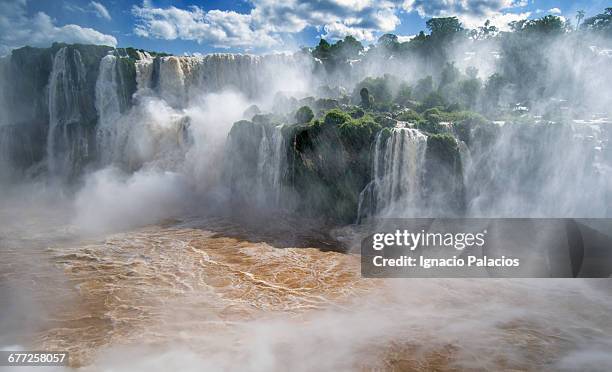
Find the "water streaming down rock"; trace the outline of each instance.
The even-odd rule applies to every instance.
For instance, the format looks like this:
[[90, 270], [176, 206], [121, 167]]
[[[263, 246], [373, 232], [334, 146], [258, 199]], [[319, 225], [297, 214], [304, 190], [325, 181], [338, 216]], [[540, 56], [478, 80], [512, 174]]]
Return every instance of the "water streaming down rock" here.
[[122, 125], [120, 121], [122, 109], [122, 103], [119, 94], [119, 85], [121, 83], [117, 69], [117, 57], [113, 55], [107, 55], [101, 60], [99, 73], [96, 85], [96, 108], [99, 116], [96, 136], [97, 146], [101, 164], [109, 164], [117, 159], [121, 154], [121, 142], [125, 140], [125, 131], [121, 130]]
[[150, 54], [146, 52], [142, 52], [138, 51], [137, 54], [138, 58], [135, 63], [136, 75], [136, 82], [138, 91], [143, 91], [151, 88], [152, 77], [154, 64], [154, 58]]
[[[4, 171], [14, 167], [26, 169], [45, 160], [52, 175], [67, 178], [77, 175], [97, 157], [100, 166], [121, 163], [127, 171], [137, 170], [147, 163], [180, 165], [188, 142], [192, 109], [202, 103], [198, 99], [204, 94], [231, 88], [249, 97], [270, 97], [278, 86], [275, 74], [279, 69], [293, 75], [307, 70], [308, 60], [294, 56], [257, 56], [218, 54], [201, 57], [161, 57], [138, 51], [127, 56], [111, 48], [57, 45], [48, 49], [26, 49], [14, 52], [10, 59], [2, 59], [1, 96], [3, 111], [0, 126], [0, 159]], [[365, 159], [363, 177], [353, 177], [347, 182], [330, 185], [338, 173], [355, 168], [344, 160], [334, 164], [335, 156], [324, 157], [325, 161], [318, 168], [308, 169], [308, 165], [328, 153], [318, 149], [319, 145], [338, 145], [331, 139], [322, 137], [313, 142], [313, 148], [300, 154], [306, 163], [301, 183], [313, 189], [313, 177], [321, 181], [320, 189], [333, 190], [323, 204], [339, 209], [342, 201], [352, 213], [346, 220], [354, 220], [357, 198], [341, 193], [354, 185], [359, 196], [359, 217], [389, 213], [398, 216], [426, 214], [447, 206], [447, 196], [454, 193], [467, 204], [465, 215], [551, 216], [558, 215], [604, 216], [611, 214], [605, 202], [612, 194], [609, 179], [611, 161], [608, 130], [603, 125], [551, 124], [539, 123], [497, 126], [488, 125], [491, 135], [474, 132], [468, 144], [469, 152], [461, 151], [462, 159], [448, 166], [450, 173], [460, 169], [463, 181], [440, 185], [448, 173], [428, 160], [433, 148], [424, 134], [415, 129], [401, 128], [381, 132], [374, 141], [371, 155], [374, 160]], [[264, 126], [255, 125], [253, 150], [241, 167], [244, 189], [250, 189], [253, 198], [275, 206], [282, 203], [284, 169], [288, 167], [286, 158], [292, 151], [283, 137], [281, 128], [268, 123]], [[33, 97], [35, 107], [23, 107], [23, 97]], [[465, 184], [465, 195], [453, 183]], [[253, 174], [243, 170], [252, 161]], [[290, 187], [298, 194], [302, 191], [293, 183]], [[433, 207], [431, 200], [444, 199]]]
[[259, 147], [257, 165], [257, 192], [258, 204], [265, 206], [278, 207], [281, 205], [283, 172], [286, 168], [286, 154], [287, 150], [282, 130], [284, 126], [280, 125], [270, 130], [262, 125], [262, 133]]
[[[313, 61], [305, 55], [272, 55], [264, 56], [221, 54], [193, 57], [181, 57], [152, 55], [144, 51], [115, 49], [101, 46], [56, 44], [49, 48], [21, 48], [2, 60], [2, 71], [9, 69], [9, 82], [2, 81], [2, 101], [1, 136], [5, 145], [0, 154], [3, 170], [20, 167], [26, 170], [41, 163], [51, 177], [67, 180], [79, 176], [85, 167], [127, 163], [126, 170], [136, 169], [151, 158], [159, 159], [168, 153], [168, 144], [174, 143], [183, 146], [188, 135], [187, 128], [192, 120], [187, 111], [201, 104], [202, 96], [230, 89], [249, 98], [271, 97], [279, 89], [304, 89], [299, 83], [309, 81], [304, 75]], [[151, 108], [161, 108], [166, 111], [169, 124], [144, 122], [152, 118]], [[134, 144], [145, 146], [127, 149]], [[24, 97], [30, 97], [27, 106]], [[136, 105], [141, 106], [136, 110], [131, 109]], [[9, 97], [4, 100], [5, 90]], [[14, 164], [17, 157], [20, 164]], [[144, 141], [139, 141], [144, 133]]]
[[86, 71], [81, 54], [77, 49], [70, 49], [64, 46], [55, 55], [49, 82], [49, 124], [47, 148], [47, 161], [50, 174], [62, 177], [70, 177], [84, 165], [92, 154], [90, 134], [88, 126], [92, 126], [96, 123], [84, 123], [85, 119], [81, 111], [86, 106], [84, 93], [87, 89], [86, 84]]
[[230, 89], [241, 93], [250, 98], [261, 98], [265, 93], [272, 94], [278, 90], [286, 90], [305, 89], [304, 82], [304, 71], [311, 71], [312, 60], [299, 55], [268, 55], [260, 56], [236, 54], [212, 54], [201, 57], [188, 57], [166, 56], [152, 59], [146, 56], [137, 64], [139, 80], [139, 88], [146, 88], [155, 90], [160, 97], [173, 107], [179, 108], [188, 106], [193, 100], [203, 94]]
[[253, 122], [243, 120], [234, 124], [229, 134], [225, 148], [224, 171], [224, 178], [227, 186], [232, 194], [232, 199], [243, 202], [252, 206], [275, 209], [283, 206], [283, 186], [285, 174], [287, 167], [287, 143], [283, 134], [283, 125], [275, 126], [269, 123]]
[[378, 134], [374, 143], [372, 165], [372, 180], [360, 194], [358, 217], [360, 219], [370, 216], [416, 217], [422, 210], [425, 158], [427, 147], [427, 136], [418, 130], [410, 128], [393, 128], [390, 132], [382, 131]]

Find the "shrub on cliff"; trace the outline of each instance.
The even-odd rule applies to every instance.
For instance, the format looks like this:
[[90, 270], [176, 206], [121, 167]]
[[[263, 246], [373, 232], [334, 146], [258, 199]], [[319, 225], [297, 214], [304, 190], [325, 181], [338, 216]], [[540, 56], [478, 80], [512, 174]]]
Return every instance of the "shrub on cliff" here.
[[297, 111], [295, 116], [296, 118], [297, 123], [301, 124], [308, 123], [314, 118], [314, 114], [310, 107], [306, 106], [301, 106]]
[[423, 121], [425, 119], [420, 114], [413, 110], [406, 110], [402, 112], [397, 116], [397, 120], [401, 121], [405, 121], [411, 123], [415, 123], [415, 124]]
[[471, 133], [473, 129], [481, 127], [489, 123], [487, 119], [483, 116], [477, 113], [471, 112], [463, 112], [464, 117], [459, 120], [453, 124], [453, 128], [457, 138], [465, 143], [469, 146], [471, 141]]
[[323, 124], [329, 126], [339, 126], [348, 121], [352, 119], [350, 115], [338, 109], [334, 109], [327, 112], [324, 117]]
[[436, 155], [439, 160], [451, 163], [459, 156], [459, 151], [458, 144], [454, 137], [449, 134], [446, 133], [442, 134], [433, 134], [428, 137], [427, 142], [427, 149]]

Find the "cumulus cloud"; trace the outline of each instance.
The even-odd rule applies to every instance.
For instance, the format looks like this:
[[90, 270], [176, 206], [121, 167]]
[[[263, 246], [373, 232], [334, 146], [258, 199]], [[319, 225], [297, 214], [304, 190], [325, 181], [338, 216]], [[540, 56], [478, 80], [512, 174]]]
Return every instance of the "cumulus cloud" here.
[[105, 19], [110, 21], [112, 19], [110, 14], [106, 7], [102, 4], [98, 2], [94, 1], [90, 1], [90, 5], [98, 17]]
[[547, 11], [551, 14], [557, 15], [562, 13], [562, 12], [559, 8], [555, 7], [556, 8], [552, 8]]
[[202, 43], [209, 43], [218, 47], [271, 47], [282, 43], [281, 33], [298, 33], [309, 27], [314, 27], [320, 31], [324, 37], [334, 39], [350, 35], [362, 40], [374, 40], [377, 32], [391, 32], [401, 23], [397, 15], [398, 7], [396, 2], [368, 0], [315, 0], [309, 1], [287, 0], [252, 0], [253, 9], [248, 13], [216, 10], [206, 11], [196, 5], [183, 9], [172, 6], [165, 8], [157, 8], [147, 1], [143, 2], [142, 6], [134, 6], [131, 10], [137, 21], [134, 31], [138, 36], [171, 40], [177, 39], [192, 40]]
[[192, 40], [202, 43], [209, 43], [217, 47], [225, 47], [236, 46], [241, 47], [260, 46], [267, 47], [277, 44], [278, 40], [264, 29], [252, 28], [253, 22], [250, 14], [242, 14], [232, 11], [211, 10], [207, 12], [196, 6], [192, 6], [187, 9], [180, 9], [173, 6], [166, 8], [155, 8], [144, 2], [142, 7], [136, 6], [132, 7], [132, 13], [138, 21], [133, 31], [138, 35], [144, 37], [171, 40], [177, 39]]
[[116, 38], [93, 29], [73, 24], [69, 24], [61, 26], [56, 25], [54, 20], [43, 12], [39, 12], [29, 17], [26, 12], [26, 0], [0, 0], [0, 55], [6, 54], [12, 49], [26, 45], [35, 46], [47, 46], [56, 41], [60, 42], [77, 43], [86, 43], [116, 46], [117, 42]]
[[397, 3], [392, 1], [362, 0], [312, 0], [308, 1], [288, 0], [255, 0], [253, 3], [255, 7], [251, 13], [259, 25], [267, 25], [272, 31], [281, 32], [298, 32], [309, 26], [325, 31], [324, 37], [335, 39], [350, 35], [360, 40], [370, 41], [375, 39], [375, 33], [392, 31], [401, 23], [397, 13], [399, 8]]
[[405, 0], [403, 4], [403, 9], [409, 12], [415, 11], [422, 17], [441, 17], [456, 16], [463, 24], [466, 28], [474, 28], [483, 24], [486, 20], [490, 20], [492, 24], [502, 30], [507, 30], [509, 22], [525, 19], [530, 16], [530, 12], [525, 12], [515, 13], [510, 11], [527, 5], [527, 1], [507, 0], [488, 0], [488, 1], [476, 0]]

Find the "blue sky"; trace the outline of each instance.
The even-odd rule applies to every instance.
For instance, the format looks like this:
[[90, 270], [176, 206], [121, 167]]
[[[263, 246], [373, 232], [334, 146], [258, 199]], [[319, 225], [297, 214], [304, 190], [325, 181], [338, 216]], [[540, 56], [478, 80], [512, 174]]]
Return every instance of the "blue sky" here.
[[588, 16], [601, 12], [606, 6], [610, 6], [609, 1], [489, 0], [314, 0], [307, 1], [283, 0], [196, 1], [190, 0], [126, 0], [0, 0], [0, 54], [5, 54], [13, 48], [25, 45], [46, 46], [55, 41], [96, 43], [123, 47], [128, 46], [177, 54], [206, 53], [220, 51], [257, 53], [275, 51], [294, 50], [301, 46], [314, 46], [320, 37], [335, 39], [351, 34], [365, 43], [371, 42], [384, 33], [391, 32], [406, 38], [423, 30], [427, 19], [436, 16], [457, 16], [468, 28], [480, 25], [487, 19], [502, 28], [508, 21], [556, 14], [573, 21], [578, 8], [585, 10]]

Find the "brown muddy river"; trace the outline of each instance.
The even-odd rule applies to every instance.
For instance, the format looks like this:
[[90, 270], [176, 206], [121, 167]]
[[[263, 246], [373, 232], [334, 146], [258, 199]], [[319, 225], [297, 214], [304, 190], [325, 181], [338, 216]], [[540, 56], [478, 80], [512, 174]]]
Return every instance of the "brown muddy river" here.
[[360, 278], [359, 255], [337, 252], [337, 243], [317, 229], [295, 229], [291, 221], [278, 222], [266, 221], [265, 225], [279, 228], [250, 227], [221, 217], [173, 221], [94, 238], [76, 238], [69, 226], [51, 224], [48, 230], [36, 231], [42, 224], [33, 219], [29, 224], [7, 222], [2, 229], [0, 271], [2, 347], [6, 349], [69, 350], [71, 367], [94, 371], [156, 371], [245, 370], [252, 371], [375, 370], [405, 371], [514, 370], [595, 370], [610, 363], [612, 325], [610, 281], [604, 280], [518, 280], [400, 279], [378, 280]]

